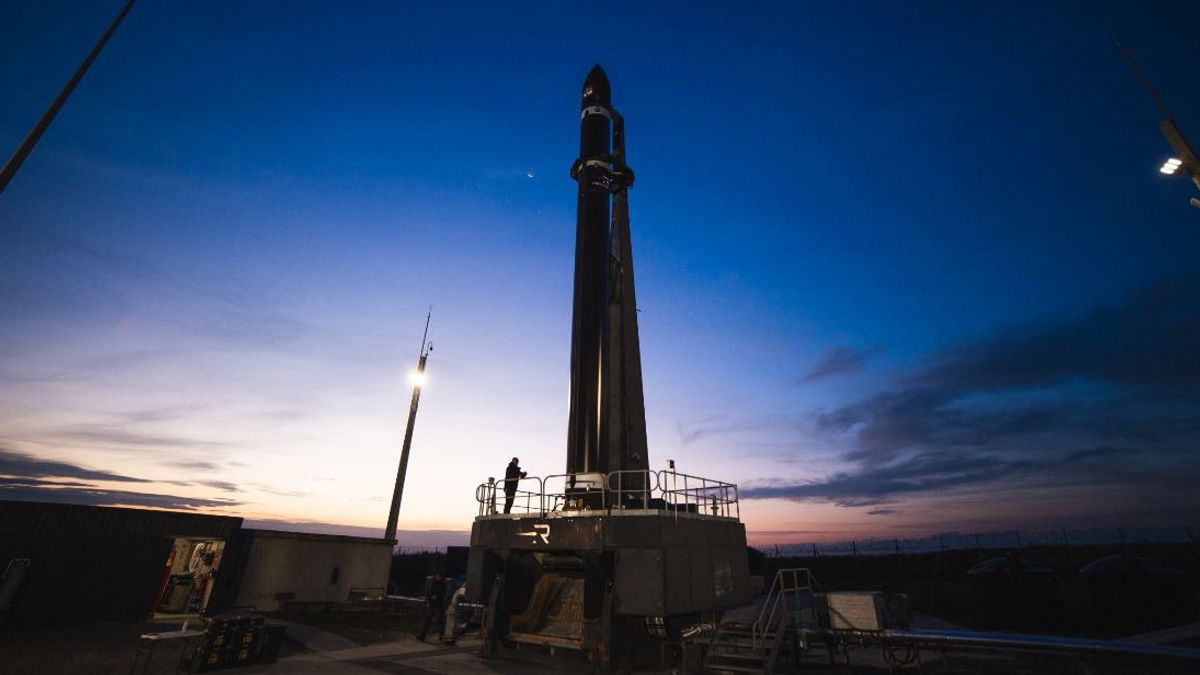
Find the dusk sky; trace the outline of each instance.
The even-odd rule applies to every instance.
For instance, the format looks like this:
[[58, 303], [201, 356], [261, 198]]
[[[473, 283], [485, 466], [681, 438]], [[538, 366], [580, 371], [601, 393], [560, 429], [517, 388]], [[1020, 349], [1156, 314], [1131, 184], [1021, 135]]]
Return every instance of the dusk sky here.
[[[1185, 132], [1200, 141], [1196, 2], [1060, 3], [602, 3], [200, 2], [140, 0], [0, 200], [0, 498], [195, 509], [291, 528], [383, 533], [426, 309], [432, 304], [431, 353], [399, 528], [467, 531], [477, 510], [473, 489], [517, 454], [533, 476], [564, 471], [576, 186], [567, 173], [578, 151], [579, 87], [594, 62], [607, 70], [638, 179], [630, 194], [651, 465], [737, 482], [752, 544], [1020, 529], [1196, 524], [1200, 505], [1200, 211], [1187, 205], [1194, 187], [1156, 171], [1171, 152], [1156, 128], [1161, 116], [1112, 43], [1114, 33], [1139, 60]], [[0, 2], [0, 153], [12, 153], [124, 2]], [[403, 534], [402, 546], [435, 543], [428, 535]]]

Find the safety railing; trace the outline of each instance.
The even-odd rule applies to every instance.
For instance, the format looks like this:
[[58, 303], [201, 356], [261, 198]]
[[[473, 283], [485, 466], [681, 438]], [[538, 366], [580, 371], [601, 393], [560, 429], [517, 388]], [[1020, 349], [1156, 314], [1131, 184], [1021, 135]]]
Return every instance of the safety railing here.
[[547, 475], [544, 480], [543, 511], [548, 512], [567, 510], [602, 510], [607, 508], [609, 504], [608, 494], [604, 486], [604, 475], [596, 473], [568, 473]]
[[488, 482], [480, 484], [476, 489], [476, 499], [479, 505], [479, 516], [493, 515], [501, 511], [497, 509], [503, 509], [503, 513], [543, 513], [543, 480], [538, 477], [527, 477], [514, 480], [515, 488], [511, 493], [505, 490], [505, 484], [510, 481], [497, 481], [493, 478], [489, 478]]
[[657, 473], [641, 470], [622, 470], [611, 472], [605, 476], [605, 489], [612, 497], [613, 508], [628, 509], [650, 509], [655, 507], [655, 497], [661, 493]]
[[[621, 470], [604, 474], [596, 473], [554, 474], [543, 477], [528, 477], [516, 481], [516, 489], [510, 493], [504, 491], [505, 481], [492, 478], [475, 488], [480, 516], [508, 513], [543, 515], [559, 511], [665, 510], [680, 514], [690, 514], [738, 519], [740, 515], [737, 485], [673, 471]], [[507, 507], [510, 496], [513, 504]]]
[[664, 498], [675, 510], [724, 517], [740, 518], [740, 509], [736, 485], [734, 484], [668, 470], [658, 472], [659, 485]]

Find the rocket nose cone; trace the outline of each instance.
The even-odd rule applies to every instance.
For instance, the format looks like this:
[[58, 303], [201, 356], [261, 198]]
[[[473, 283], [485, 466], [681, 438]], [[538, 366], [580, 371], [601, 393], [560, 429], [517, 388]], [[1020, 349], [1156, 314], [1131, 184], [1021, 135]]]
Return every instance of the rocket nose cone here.
[[604, 71], [599, 65], [595, 65], [588, 74], [583, 87], [583, 103], [584, 107], [591, 105], [599, 105], [607, 107], [610, 103], [611, 95], [609, 81]]

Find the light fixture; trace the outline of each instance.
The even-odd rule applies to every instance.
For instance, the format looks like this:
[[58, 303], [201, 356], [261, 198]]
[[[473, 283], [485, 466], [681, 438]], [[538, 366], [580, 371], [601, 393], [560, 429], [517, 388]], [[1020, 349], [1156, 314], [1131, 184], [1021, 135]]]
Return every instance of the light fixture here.
[[426, 382], [426, 376], [424, 372], [416, 371], [412, 371], [409, 375], [409, 383], [415, 387], [423, 387]]
[[1182, 161], [1176, 158], [1168, 158], [1159, 169], [1160, 173], [1167, 175], [1171, 175], [1175, 173], [1178, 168], [1182, 165]]

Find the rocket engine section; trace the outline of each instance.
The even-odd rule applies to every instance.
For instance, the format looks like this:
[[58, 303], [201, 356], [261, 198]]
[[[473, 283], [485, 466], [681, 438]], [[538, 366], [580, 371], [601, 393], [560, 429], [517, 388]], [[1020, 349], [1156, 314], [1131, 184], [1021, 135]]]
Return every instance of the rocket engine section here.
[[517, 513], [496, 513], [498, 483], [490, 481], [476, 488], [479, 513], [472, 527], [467, 591], [488, 606], [484, 632], [489, 653], [512, 655], [542, 648], [560, 658], [584, 658], [604, 668], [665, 667], [663, 640], [677, 637], [684, 628], [712, 620], [723, 610], [746, 603], [750, 598], [745, 529], [738, 516], [737, 485], [674, 472], [649, 470], [641, 361], [627, 195], [635, 175], [626, 163], [623, 117], [611, 106], [611, 89], [604, 71], [598, 65], [589, 72], [582, 91], [579, 155], [571, 170], [578, 194], [571, 343], [569, 417], [565, 474], [521, 479], [512, 497]]

